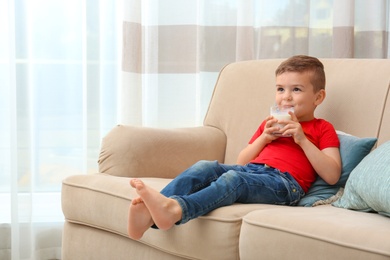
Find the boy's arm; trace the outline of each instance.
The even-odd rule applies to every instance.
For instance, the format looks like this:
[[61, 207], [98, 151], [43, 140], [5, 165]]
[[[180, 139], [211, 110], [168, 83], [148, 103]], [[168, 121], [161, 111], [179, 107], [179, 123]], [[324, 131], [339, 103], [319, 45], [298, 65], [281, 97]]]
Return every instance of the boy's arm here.
[[341, 173], [341, 162], [339, 148], [333, 147], [320, 150], [312, 143], [307, 139], [300, 144], [299, 144], [304, 151], [307, 157], [315, 170], [320, 177], [326, 182], [331, 185], [336, 184], [340, 177]]
[[237, 163], [239, 165], [244, 165], [248, 163], [258, 155], [261, 151], [267, 144], [267, 143], [262, 136], [259, 136], [252, 144], [248, 144], [239, 154], [238, 156]]
[[335, 184], [339, 180], [341, 173], [341, 160], [340, 155], [339, 148], [333, 147], [326, 148], [321, 150], [317, 147], [309, 140], [307, 138], [303, 131], [301, 126], [296, 117], [293, 113], [290, 113], [292, 120], [283, 130], [285, 134], [291, 134], [293, 137], [295, 142], [302, 148], [311, 164], [319, 176], [326, 182], [331, 185]]
[[272, 125], [273, 124], [277, 122], [277, 120], [270, 116], [266, 118], [266, 124], [265, 124], [263, 133], [252, 143], [247, 145], [239, 154], [238, 156], [237, 163], [239, 165], [244, 165], [248, 163], [259, 155], [259, 154], [267, 144], [278, 138], [271, 133], [279, 129], [276, 127], [271, 127]]

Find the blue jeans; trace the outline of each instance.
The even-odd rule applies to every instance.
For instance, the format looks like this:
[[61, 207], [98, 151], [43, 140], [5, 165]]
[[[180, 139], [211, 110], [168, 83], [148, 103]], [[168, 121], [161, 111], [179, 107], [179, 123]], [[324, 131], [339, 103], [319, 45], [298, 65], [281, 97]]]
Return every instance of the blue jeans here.
[[248, 164], [244, 166], [238, 165], [229, 165], [221, 164], [216, 161], [199, 161], [178, 176], [161, 191], [162, 194], [178, 201], [182, 209], [182, 219], [178, 224], [182, 224], [207, 213], [219, 207], [230, 205], [236, 202], [241, 203], [256, 203], [286, 205], [296, 205], [305, 193], [301, 187], [289, 173], [283, 173], [276, 169], [266, 165], [256, 164]]

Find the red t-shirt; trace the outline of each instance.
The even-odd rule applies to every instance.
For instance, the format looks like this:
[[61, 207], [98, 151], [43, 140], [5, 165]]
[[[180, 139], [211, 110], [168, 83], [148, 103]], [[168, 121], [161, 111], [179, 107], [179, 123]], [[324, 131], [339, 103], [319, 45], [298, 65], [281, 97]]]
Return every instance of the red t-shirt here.
[[[290, 173], [303, 189], [306, 193], [315, 180], [317, 174], [300, 146], [295, 143], [292, 137], [281, 137], [266, 145], [260, 153], [251, 163], [266, 164], [281, 171]], [[322, 119], [315, 119], [305, 122], [300, 122], [303, 130], [307, 138], [317, 147], [321, 150], [330, 147], [339, 147], [340, 144], [334, 128], [330, 123]], [[253, 143], [262, 133], [266, 122], [264, 120], [249, 142], [249, 144]]]

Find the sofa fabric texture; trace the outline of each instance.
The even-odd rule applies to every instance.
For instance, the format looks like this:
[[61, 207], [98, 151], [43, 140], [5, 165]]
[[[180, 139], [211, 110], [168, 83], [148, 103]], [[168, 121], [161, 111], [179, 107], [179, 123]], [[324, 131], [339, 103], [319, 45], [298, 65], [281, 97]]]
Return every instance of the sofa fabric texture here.
[[[62, 207], [65, 219], [63, 238], [63, 259], [261, 259], [287, 259], [292, 257], [298, 259], [390, 259], [390, 216], [373, 212], [369, 213], [330, 205], [296, 207], [258, 204], [237, 204], [217, 209], [206, 215], [166, 231], [149, 229], [138, 242], [127, 237], [127, 221], [129, 205], [138, 194], [129, 186], [129, 180], [134, 177], [140, 178], [155, 189], [160, 190], [181, 172], [199, 160], [215, 160], [230, 164], [234, 163], [240, 150], [245, 147], [260, 123], [269, 114], [269, 107], [273, 104], [275, 89], [275, 69], [283, 59], [246, 61], [229, 64], [221, 70], [202, 127], [175, 129], [160, 129], [123, 125], [115, 126], [103, 139], [99, 159], [99, 173], [71, 176], [62, 181]], [[390, 60], [362, 59], [322, 59], [327, 77], [327, 99], [316, 109], [316, 117], [330, 121], [336, 129], [349, 134], [360, 140], [370, 140], [375, 149], [352, 170], [349, 178], [357, 178], [363, 174], [367, 179], [365, 188], [370, 190], [374, 199], [380, 193], [373, 178], [377, 176], [384, 176], [382, 182], [386, 182], [389, 157], [388, 149], [390, 138], [390, 98], [389, 94], [390, 74]], [[348, 178], [345, 185], [345, 191], [338, 203], [346, 200], [351, 185]], [[382, 159], [387, 162], [386, 166], [377, 166]], [[376, 206], [369, 206], [376, 211], [384, 211]], [[384, 189], [385, 196], [389, 195], [388, 189]], [[359, 151], [352, 147], [350, 152]], [[380, 206], [387, 206], [379, 201]]]

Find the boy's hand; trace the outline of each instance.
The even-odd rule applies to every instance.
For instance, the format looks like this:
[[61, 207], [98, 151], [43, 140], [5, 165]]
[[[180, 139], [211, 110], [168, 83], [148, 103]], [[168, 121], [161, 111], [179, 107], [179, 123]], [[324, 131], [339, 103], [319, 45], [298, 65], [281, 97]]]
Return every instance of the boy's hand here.
[[262, 134], [264, 141], [265, 139], [267, 143], [273, 142], [272, 141], [277, 139], [281, 136], [279, 135], [275, 135], [276, 132], [280, 132], [281, 129], [279, 127], [275, 126], [272, 126], [277, 123], [279, 121], [272, 116], [268, 116], [265, 120], [266, 120], [266, 122], [264, 130]]
[[295, 143], [300, 144], [303, 140], [307, 139], [303, 131], [301, 124], [300, 124], [298, 119], [294, 113], [290, 111], [289, 113], [291, 117], [291, 120], [280, 120], [277, 122], [281, 124], [285, 124], [285, 125], [279, 132], [285, 137], [291, 137], [294, 139]]

